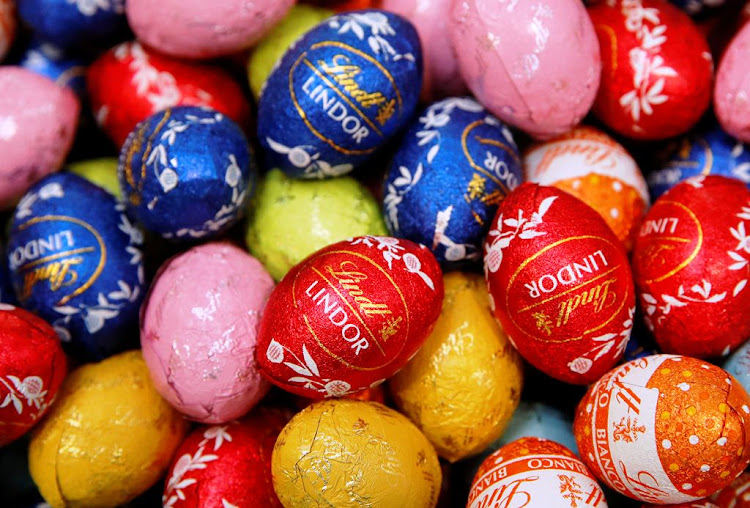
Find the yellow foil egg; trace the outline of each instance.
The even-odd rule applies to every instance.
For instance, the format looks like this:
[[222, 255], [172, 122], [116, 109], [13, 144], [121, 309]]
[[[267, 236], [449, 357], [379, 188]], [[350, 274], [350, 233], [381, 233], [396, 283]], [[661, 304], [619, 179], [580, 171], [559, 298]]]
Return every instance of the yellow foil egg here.
[[432, 443], [440, 456], [452, 462], [480, 452], [501, 435], [518, 405], [522, 386], [522, 360], [492, 315], [485, 283], [482, 275], [454, 272], [444, 276], [445, 295], [441, 314], [432, 333], [415, 357], [389, 381], [397, 405], [422, 431]]
[[34, 432], [29, 446], [29, 467], [31, 475], [44, 499], [54, 507], [96, 507], [115, 506], [130, 501], [153, 485], [165, 472], [176, 448], [184, 437], [187, 427], [185, 420], [161, 398], [154, 388], [140, 351], [131, 351], [116, 355], [96, 364], [85, 365], [72, 372], [62, 385], [56, 401], [45, 419]]
[[436, 506], [442, 479], [437, 454], [427, 438], [403, 415], [377, 402], [335, 399], [315, 403], [296, 415], [281, 432], [275, 445], [272, 457], [273, 486], [284, 507], [404, 507], [415, 508]]

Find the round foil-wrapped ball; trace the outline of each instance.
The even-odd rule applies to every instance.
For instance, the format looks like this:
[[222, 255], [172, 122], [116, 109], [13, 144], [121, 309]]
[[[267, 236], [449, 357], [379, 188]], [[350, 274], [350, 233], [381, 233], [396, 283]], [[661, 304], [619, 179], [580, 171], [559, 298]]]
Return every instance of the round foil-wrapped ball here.
[[250, 2], [242, 0], [214, 0], [209, 3], [199, 0], [163, 0], [156, 2], [149, 0], [127, 0], [126, 13], [129, 24], [139, 40], [162, 53], [176, 57], [187, 58], [211, 58], [238, 52], [251, 46], [282, 18], [293, 4], [294, 0], [257, 0]]
[[60, 86], [67, 87], [74, 91], [80, 99], [84, 99], [86, 87], [85, 78], [88, 60], [42, 40], [36, 39], [31, 41], [21, 55], [19, 65], [29, 70], [48, 77]]
[[379, 384], [404, 366], [422, 346], [439, 316], [444, 293], [442, 275], [435, 259], [426, 248], [405, 240], [388, 237], [363, 236], [333, 244], [314, 253], [290, 270], [272, 292], [261, 320], [256, 353], [262, 372], [270, 381], [287, 391], [310, 398], [339, 397]]
[[52, 324], [64, 342], [74, 352], [91, 359], [101, 359], [137, 344], [137, 318], [145, 284], [141, 245], [143, 240], [141, 231], [130, 222], [124, 213], [124, 207], [108, 192], [72, 173], [64, 172], [47, 177], [30, 189], [15, 209], [8, 238], [7, 255], [16, 296], [23, 307], [36, 313]]
[[156, 389], [175, 408], [190, 418], [203, 423], [221, 423], [243, 416], [267, 393], [270, 385], [260, 374], [254, 357], [257, 331], [265, 303], [273, 288], [273, 280], [260, 263], [238, 247], [224, 243], [210, 243], [195, 247], [169, 260], [161, 267], [144, 304], [141, 319], [141, 346]]
[[62, 385], [57, 400], [43, 421], [34, 431], [29, 448], [29, 468], [34, 481], [47, 502], [54, 506], [114, 506], [126, 503], [148, 489], [166, 472], [173, 454], [184, 437], [187, 427], [185, 420], [161, 398], [151, 383], [146, 365], [138, 351], [122, 353], [96, 364], [87, 364], [72, 372]]
[[479, 453], [502, 434], [519, 402], [522, 385], [522, 361], [493, 317], [485, 284], [481, 275], [453, 272], [444, 277], [445, 294], [442, 311], [432, 332], [414, 358], [389, 381], [391, 392], [399, 409], [414, 422], [431, 442], [440, 456], [452, 462]]
[[278, 435], [292, 416], [280, 409], [259, 407], [243, 420], [230, 422], [225, 425], [208, 427], [202, 426], [193, 431], [182, 443], [175, 453], [166, 481], [162, 503], [163, 508], [222, 508], [258, 506], [264, 508], [282, 508], [273, 488], [271, 472], [271, 456]]
[[73, 142], [77, 126], [80, 107], [79, 101], [71, 90], [58, 86], [50, 79], [29, 70], [13, 66], [1, 66], [0, 71], [0, 110], [3, 114], [0, 118], [0, 201], [0, 209], [11, 207], [33, 184], [47, 175], [61, 168]]
[[586, 384], [594, 381], [610, 369], [621, 359], [633, 325], [635, 295], [629, 262], [622, 244], [597, 212], [573, 196], [556, 188], [527, 183], [512, 191], [501, 204], [485, 243], [484, 264], [493, 312], [522, 356], [539, 370], [556, 379], [573, 384]]
[[744, 142], [750, 142], [750, 103], [747, 98], [750, 93], [750, 81], [748, 77], [750, 70], [747, 65], [747, 55], [750, 48], [750, 24], [745, 24], [733, 38], [722, 56], [717, 70], [713, 101], [715, 113], [721, 125], [726, 132]]
[[607, 504], [602, 491], [595, 478], [569, 449], [553, 441], [532, 437], [525, 437], [508, 444], [497, 450], [485, 460], [476, 473], [467, 504], [467, 508], [478, 508], [488, 506], [492, 503], [505, 502], [507, 506], [537, 506], [541, 507], [584, 506], [594, 508], [606, 508]]
[[104, 189], [120, 200], [122, 196], [117, 174], [118, 159], [113, 157], [104, 157], [102, 158], [79, 161], [66, 165], [67, 170], [84, 178]]
[[363, 164], [410, 120], [418, 101], [422, 75], [422, 58], [419, 37], [411, 23], [395, 14], [377, 10], [365, 10], [333, 16], [306, 33], [283, 56], [261, 90], [258, 107], [258, 137], [264, 152], [266, 166], [280, 168], [291, 177], [310, 178], [324, 178], [342, 175]]
[[442, 265], [447, 268], [477, 267], [481, 262], [481, 244], [499, 204], [509, 192], [519, 185], [522, 176], [519, 153], [512, 135], [508, 128], [472, 98], [447, 98], [428, 107], [404, 135], [401, 144], [393, 158], [386, 180], [383, 206], [388, 227], [392, 235], [427, 245]]
[[0, 446], [5, 446], [25, 433], [40, 420], [54, 400], [67, 371], [67, 361], [58, 337], [53, 328], [41, 319], [28, 312], [4, 303], [0, 303], [0, 374]]
[[126, 138], [139, 122], [166, 108], [179, 105], [206, 106], [223, 113], [245, 128], [250, 116], [250, 107], [241, 88], [228, 72], [217, 66], [199, 64], [171, 58], [146, 49], [137, 42], [125, 42], [102, 54], [88, 69], [86, 79], [91, 108], [100, 126], [118, 146], [122, 146]]
[[147, 229], [169, 239], [190, 240], [217, 236], [233, 225], [243, 213], [254, 184], [255, 168], [248, 141], [239, 126], [223, 114], [209, 108], [190, 106], [179, 106], [156, 113], [137, 125], [121, 149], [118, 167], [118, 177], [128, 210]]
[[545, 0], [541, 2], [520, 2], [499, 6], [497, 2], [486, 0], [453, 1], [449, 31], [464, 80], [478, 100], [500, 119], [538, 138], [547, 138], [562, 134], [578, 124], [591, 108], [599, 85], [601, 65], [599, 48], [593, 26], [582, 2], [575, 0]]
[[251, 254], [263, 263], [275, 280], [279, 280], [295, 265], [314, 252], [333, 243], [356, 236], [367, 235], [381, 236], [388, 233], [378, 205], [370, 192], [356, 180], [350, 177], [311, 181], [289, 179], [279, 169], [271, 169], [263, 178], [253, 199], [247, 222], [246, 244]]
[[622, 0], [615, 2], [598, 2], [587, 9], [596, 30], [601, 49], [602, 67], [601, 82], [593, 109], [594, 114], [609, 127], [621, 134], [632, 138], [653, 140], [669, 138], [686, 132], [698, 121], [708, 107], [711, 95], [713, 64], [711, 54], [705, 39], [687, 15], [669, 2], [658, 0]]
[[628, 251], [632, 249], [639, 227], [649, 205], [649, 196], [645, 180], [635, 161], [623, 147], [608, 135], [591, 127], [579, 126], [565, 134], [546, 142], [534, 145], [527, 150], [523, 157], [525, 180], [559, 188], [577, 197], [599, 213]]
[[618, 492], [643, 502], [666, 504], [694, 501], [713, 494], [731, 483], [750, 462], [750, 397], [738, 382], [720, 368], [698, 359], [674, 355], [654, 355], [629, 362], [614, 369], [591, 387], [579, 404], [574, 423], [574, 432], [583, 461], [599, 479]]
[[2, 61], [12, 45], [16, 32], [16, 25], [14, 0], [0, 0], [0, 61]]
[[674, 187], [656, 201], [644, 219], [633, 254], [633, 270], [644, 318], [662, 351], [697, 357], [712, 357], [728, 354], [750, 336], [750, 321], [744, 318], [750, 311], [750, 288], [746, 288], [750, 275], [750, 237], [746, 235], [750, 228], [750, 197], [750, 191], [741, 181], [720, 176], [710, 175], [690, 178]]
[[403, 415], [378, 403], [339, 399], [318, 402], [298, 413], [282, 430], [274, 448], [272, 459], [272, 471], [274, 488], [282, 504], [288, 508], [300, 506], [348, 506], [361, 500], [372, 506], [407, 506], [411, 508], [436, 507], [441, 485], [442, 475], [437, 455], [427, 438]]

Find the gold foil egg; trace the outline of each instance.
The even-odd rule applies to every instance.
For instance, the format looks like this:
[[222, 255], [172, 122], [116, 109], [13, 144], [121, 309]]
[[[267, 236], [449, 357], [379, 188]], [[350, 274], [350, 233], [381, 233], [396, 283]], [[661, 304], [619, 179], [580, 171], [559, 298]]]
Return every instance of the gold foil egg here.
[[522, 385], [522, 361], [502, 329], [492, 316], [486, 286], [481, 275], [455, 272], [451, 272], [444, 277], [445, 296], [441, 314], [433, 331], [415, 357], [389, 381], [398, 408], [417, 425], [432, 443], [440, 456], [453, 462], [480, 452], [502, 434], [519, 402]]
[[161, 398], [154, 388], [140, 351], [130, 351], [113, 356], [99, 363], [84, 365], [71, 373], [62, 386], [55, 404], [33, 434], [29, 449], [29, 469], [33, 479], [45, 500], [54, 507], [94, 507], [115, 506], [130, 501], [153, 485], [165, 472], [175, 450], [184, 437], [187, 425], [184, 419]]
[[272, 457], [272, 472], [274, 489], [284, 507], [407, 507], [411, 508], [432, 507], [436, 505], [441, 486], [442, 476], [437, 454], [427, 438], [403, 415], [379, 403], [341, 399], [331, 399], [313, 404], [296, 415], [282, 431], [275, 445]]

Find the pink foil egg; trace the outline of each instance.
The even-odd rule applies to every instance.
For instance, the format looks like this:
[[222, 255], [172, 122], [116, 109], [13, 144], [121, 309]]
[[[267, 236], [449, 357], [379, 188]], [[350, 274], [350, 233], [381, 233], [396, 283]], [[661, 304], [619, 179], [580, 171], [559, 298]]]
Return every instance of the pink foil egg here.
[[167, 261], [157, 275], [143, 308], [141, 322], [141, 343], [144, 357], [157, 390], [174, 407], [190, 418], [203, 423], [222, 423], [243, 416], [266, 394], [270, 386], [261, 376], [254, 358], [257, 331], [261, 315], [274, 284], [271, 277], [257, 260], [241, 249], [226, 243], [210, 243], [195, 247]]
[[3, 65], [0, 69], [0, 143], [0, 209], [8, 208], [36, 182], [48, 174], [60, 169], [71, 147], [75, 135], [80, 107], [79, 101], [71, 90], [58, 86], [49, 78], [19, 67]]
[[464, 80], [480, 102], [502, 120], [523, 130], [536, 138], [543, 139], [564, 133], [579, 123], [592, 106], [599, 86], [601, 63], [598, 40], [582, 1], [578, 0], [544, 0], [537, 2], [523, 2], [503, 0], [463, 0], [454, 2], [449, 29]]
[[714, 91], [714, 107], [716, 115], [723, 129], [731, 135], [745, 142], [750, 142], [750, 66], [748, 66], [748, 54], [750, 54], [750, 24], [745, 24], [743, 28], [735, 35], [723, 56], [719, 64]]
[[126, 13], [130, 25], [140, 41], [168, 55], [189, 58], [208, 58], [225, 55], [245, 49], [255, 43], [275, 24], [281, 20], [294, 3], [294, 0], [258, 0], [250, 2], [242, 0], [214, 0], [209, 2], [202, 0], [127, 0]]

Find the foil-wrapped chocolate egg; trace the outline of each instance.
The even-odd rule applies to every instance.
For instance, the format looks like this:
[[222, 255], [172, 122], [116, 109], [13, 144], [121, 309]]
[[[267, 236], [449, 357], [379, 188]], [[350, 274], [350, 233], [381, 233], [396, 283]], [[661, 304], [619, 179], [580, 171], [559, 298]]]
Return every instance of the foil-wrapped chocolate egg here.
[[750, 505], [750, 472], [744, 472], [729, 486], [723, 489], [719, 492], [711, 496], [711, 500], [717, 504], [713, 505], [719, 508], [745, 508]]
[[747, 65], [747, 56], [750, 45], [750, 24], [746, 23], [734, 36], [721, 58], [717, 71], [713, 99], [714, 110], [717, 118], [723, 129], [729, 134], [744, 142], [750, 142], [750, 106], [747, 99], [750, 92], [750, 81], [748, 77], [750, 70]]
[[170, 239], [191, 240], [215, 236], [223, 232], [237, 221], [243, 212], [254, 184], [255, 168], [248, 142], [239, 126], [223, 114], [209, 108], [190, 106], [181, 106], [164, 110], [151, 116], [136, 126], [122, 147], [118, 167], [118, 178], [128, 210], [148, 230]]
[[16, 32], [15, 4], [14, 0], [0, 0], [0, 60], [1, 62], [8, 52], [14, 40]]
[[745, 341], [744, 344], [731, 354], [722, 365], [722, 368], [734, 376], [747, 392], [750, 393], [750, 341]]
[[81, 100], [84, 96], [86, 88], [85, 77], [88, 60], [70, 51], [58, 47], [48, 42], [37, 39], [31, 41], [21, 55], [19, 65], [29, 70], [48, 77], [57, 84], [72, 89]]
[[429, 441], [405, 416], [379, 403], [339, 399], [317, 402], [295, 415], [282, 431], [275, 445], [272, 458], [272, 471], [274, 488], [282, 504], [288, 508], [300, 506], [349, 506], [364, 503], [370, 506], [424, 508], [436, 507], [442, 481], [442, 474], [436, 453]]
[[100, 359], [137, 344], [137, 327], [138, 311], [144, 292], [144, 270], [141, 250], [142, 232], [124, 215], [124, 206], [106, 191], [74, 174], [63, 172], [45, 178], [29, 190], [15, 209], [8, 238], [7, 255], [16, 296], [23, 307], [36, 313], [49, 322], [72, 350], [88, 358]]
[[121, 191], [117, 175], [118, 160], [114, 157], [105, 157], [100, 158], [74, 162], [67, 165], [66, 169], [71, 172], [83, 177], [101, 187], [119, 199], [121, 198]]
[[286, 52], [262, 88], [258, 108], [258, 138], [263, 149], [267, 166], [280, 168], [292, 177], [319, 178], [338, 176], [349, 172], [366, 161], [408, 122], [417, 105], [422, 77], [422, 61], [420, 41], [415, 28], [405, 19], [395, 14], [377, 10], [365, 10], [333, 16], [308, 32]]
[[599, 479], [618, 492], [646, 503], [669, 504], [694, 501], [710, 495], [729, 485], [750, 463], [750, 397], [738, 382], [720, 368], [695, 358], [673, 355], [654, 355], [629, 362], [614, 369], [594, 384], [579, 403], [574, 423], [574, 432], [583, 461]]
[[427, 245], [445, 268], [477, 267], [481, 262], [481, 243], [488, 230], [499, 204], [509, 192], [520, 184], [522, 175], [519, 153], [511, 133], [507, 127], [472, 98], [447, 98], [428, 107], [405, 134], [392, 162], [386, 180], [383, 204], [387, 225], [392, 235]]

